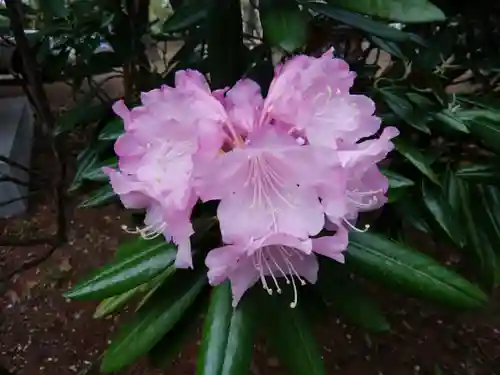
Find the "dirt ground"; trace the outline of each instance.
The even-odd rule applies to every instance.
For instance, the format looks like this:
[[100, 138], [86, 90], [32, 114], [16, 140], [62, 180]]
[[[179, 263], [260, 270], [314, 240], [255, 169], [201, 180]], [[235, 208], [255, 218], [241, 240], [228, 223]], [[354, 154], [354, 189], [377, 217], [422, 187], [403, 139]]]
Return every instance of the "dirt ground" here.
[[[81, 209], [75, 208], [84, 193], [67, 198], [68, 243], [57, 250], [51, 258], [37, 267], [21, 273], [0, 284], [0, 364], [17, 375], [69, 375], [98, 374], [98, 359], [117, 326], [120, 316], [97, 321], [92, 316], [97, 303], [65, 300], [62, 294], [70, 285], [110, 259], [117, 245], [124, 235], [119, 226], [127, 220], [127, 214], [115, 205], [93, 209]], [[387, 314], [392, 326], [392, 332], [374, 335], [348, 325], [334, 315], [316, 330], [324, 355], [328, 374], [357, 375], [406, 375], [429, 374], [489, 375], [500, 374], [500, 317], [499, 298], [495, 297], [489, 307], [481, 312], [464, 315], [438, 309], [422, 302], [392, 294], [375, 288], [373, 292]], [[34, 172], [31, 189], [34, 193], [27, 213], [17, 218], [0, 222], [0, 238], [7, 234], [23, 237], [54, 232], [55, 218], [52, 197], [47, 187], [53, 172], [53, 163], [44, 143], [38, 136], [35, 143], [33, 163]], [[150, 368], [145, 361], [119, 373], [125, 375], [193, 375], [199, 336], [195, 336], [169, 368], [162, 371]], [[0, 278], [27, 261], [48, 251], [42, 246], [25, 247], [0, 247]], [[250, 375], [286, 375], [277, 359], [258, 342]], [[65, 151], [70, 157], [70, 180], [75, 156], [85, 143], [85, 134], [76, 134], [65, 143]], [[448, 253], [442, 252], [440, 258], [448, 258]]]

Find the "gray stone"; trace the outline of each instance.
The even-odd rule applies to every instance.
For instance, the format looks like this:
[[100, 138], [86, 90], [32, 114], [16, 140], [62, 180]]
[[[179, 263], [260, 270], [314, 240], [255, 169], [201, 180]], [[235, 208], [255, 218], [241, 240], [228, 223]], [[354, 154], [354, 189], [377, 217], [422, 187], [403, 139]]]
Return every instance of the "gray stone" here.
[[[25, 96], [6, 98], [0, 99], [0, 155], [7, 157], [17, 163], [29, 168], [30, 166], [34, 124], [33, 115], [29, 102]], [[25, 211], [27, 207], [27, 203], [28, 187], [11, 181], [0, 181], [0, 217], [10, 217], [21, 213]], [[0, 161], [0, 180], [2, 177], [13, 178], [28, 183], [29, 181], [29, 174], [22, 169], [13, 166], [3, 161]], [[11, 202], [6, 205], [5, 202]]]

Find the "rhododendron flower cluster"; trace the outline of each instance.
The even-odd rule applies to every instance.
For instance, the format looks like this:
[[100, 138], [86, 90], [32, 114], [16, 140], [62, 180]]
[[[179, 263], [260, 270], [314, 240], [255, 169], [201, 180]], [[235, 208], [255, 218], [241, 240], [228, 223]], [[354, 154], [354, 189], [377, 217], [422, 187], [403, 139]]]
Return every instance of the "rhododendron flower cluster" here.
[[366, 230], [356, 228], [355, 223], [359, 212], [376, 209], [385, 203], [388, 182], [376, 166], [394, 146], [390, 140], [399, 133], [394, 127], [387, 127], [380, 131], [381, 121], [374, 115], [375, 105], [367, 96], [350, 94], [355, 75], [343, 60], [332, 57], [331, 51], [320, 57], [296, 56], [277, 68], [267, 96], [263, 98], [258, 84], [248, 79], [241, 79], [234, 87], [212, 92], [203, 75], [197, 71], [187, 70], [176, 72], [175, 87], [164, 86], [141, 95], [142, 105], [129, 110], [121, 101], [114, 105], [115, 112], [124, 120], [125, 132], [116, 142], [115, 151], [119, 158], [118, 170], [106, 169], [114, 190], [120, 197], [125, 207], [146, 210], [145, 227], [127, 231], [141, 234], [145, 239], [161, 235], [178, 245], [176, 267], [192, 267], [190, 236], [194, 233], [190, 219], [193, 208], [199, 201], [219, 200], [217, 214], [224, 246], [211, 250], [206, 257], [209, 282], [214, 285], [230, 279], [235, 306], [249, 287], [259, 281], [268, 293], [281, 293], [283, 284], [291, 284], [294, 292], [293, 308], [297, 303], [297, 288], [307, 282], [315, 283], [319, 266], [315, 254], [320, 254], [340, 262], [344, 261], [343, 252], [347, 247], [349, 230]]

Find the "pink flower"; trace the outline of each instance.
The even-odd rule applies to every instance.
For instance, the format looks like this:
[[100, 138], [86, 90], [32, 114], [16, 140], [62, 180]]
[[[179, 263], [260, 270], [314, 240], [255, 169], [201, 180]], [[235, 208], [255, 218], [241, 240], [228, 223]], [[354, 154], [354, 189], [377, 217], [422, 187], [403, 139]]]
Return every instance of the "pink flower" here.
[[231, 242], [241, 238], [245, 239], [261, 237], [271, 233], [284, 233], [300, 238], [316, 235], [324, 227], [324, 213], [314, 186], [323, 180], [324, 173], [330, 167], [328, 158], [318, 156], [323, 150], [301, 145], [291, 136], [271, 128], [253, 133], [247, 139], [247, 144], [240, 148], [236, 148], [220, 156], [200, 172], [198, 193], [203, 200], [219, 199], [221, 201], [217, 212], [224, 241]]
[[[227, 279], [231, 281], [233, 296], [233, 306], [236, 306], [246, 290], [260, 280], [264, 289], [271, 295], [274, 289], [278, 294], [282, 292], [279, 279], [284, 279], [286, 284], [292, 284], [294, 293], [294, 300], [290, 307], [295, 307], [297, 303], [297, 285], [306, 285], [306, 280], [313, 284], [317, 281], [318, 264], [316, 258], [312, 251], [312, 243], [310, 239], [300, 240], [287, 234], [275, 233], [258, 240], [251, 240], [242, 245], [237, 244], [227, 245], [210, 251], [206, 259], [206, 264], [209, 269], [208, 277], [211, 284], [216, 285]], [[265, 280], [268, 276], [272, 280]]]
[[263, 111], [263, 118], [269, 116], [300, 128], [305, 125], [299, 123], [304, 111], [308, 113], [313, 111], [310, 107], [315, 105], [316, 101], [329, 93], [347, 95], [354, 81], [355, 74], [349, 70], [348, 64], [340, 59], [332, 58], [331, 49], [319, 58], [315, 58], [302, 55], [297, 56], [287, 61], [284, 65], [277, 68], [266, 99]]
[[347, 231], [341, 227], [336, 235], [314, 239], [301, 239], [282, 233], [273, 233], [258, 239], [251, 239], [247, 242], [228, 245], [210, 251], [206, 259], [206, 264], [209, 269], [208, 274], [209, 281], [213, 286], [230, 279], [233, 296], [233, 306], [236, 306], [246, 290], [259, 281], [264, 289], [271, 295], [275, 292], [281, 294], [283, 284], [293, 286], [294, 298], [290, 305], [293, 309], [297, 305], [298, 295], [298, 286], [303, 286], [308, 282], [313, 284], [317, 281], [318, 264], [314, 252], [325, 255], [343, 263], [344, 259], [342, 253], [347, 246]]
[[281, 283], [291, 284], [295, 295], [291, 307], [297, 304], [297, 285], [316, 281], [318, 268], [315, 252], [342, 263], [347, 246], [349, 230], [365, 231], [354, 226], [359, 213], [379, 208], [386, 202], [387, 180], [379, 171], [377, 165], [393, 147], [392, 139], [399, 134], [396, 128], [389, 127], [380, 132], [381, 120], [375, 116], [375, 104], [366, 96], [349, 94], [355, 75], [343, 60], [335, 59], [328, 52], [319, 58], [296, 56], [277, 68], [267, 97], [263, 98], [258, 84], [248, 79], [242, 79], [233, 86], [212, 92], [203, 74], [190, 70], [177, 72], [175, 88], [166, 86], [142, 94], [142, 106], [129, 110], [120, 102], [113, 107], [125, 123], [125, 133], [116, 141], [115, 150], [119, 158], [119, 171], [107, 170], [112, 185], [126, 207], [146, 209], [145, 227], [131, 230], [147, 238], [163, 234], [167, 240], [175, 242], [179, 248], [176, 263], [179, 268], [192, 266], [190, 240], [193, 231], [190, 220], [192, 210], [198, 200], [219, 200], [217, 215], [224, 245], [209, 252], [206, 261], [210, 283], [217, 284], [230, 278], [235, 306], [246, 290], [259, 280], [265, 290], [281, 292]]

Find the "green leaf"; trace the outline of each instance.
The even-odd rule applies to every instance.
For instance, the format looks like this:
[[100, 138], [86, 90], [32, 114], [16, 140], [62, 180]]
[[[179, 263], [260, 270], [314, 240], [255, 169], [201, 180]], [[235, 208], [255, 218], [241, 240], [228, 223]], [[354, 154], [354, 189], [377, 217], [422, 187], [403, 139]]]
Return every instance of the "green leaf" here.
[[254, 326], [253, 317], [247, 299], [242, 300], [235, 309], [232, 305], [232, 296], [230, 283], [226, 282], [213, 289], [207, 315], [205, 319], [202, 343], [200, 349], [197, 362], [196, 375], [242, 375], [248, 373], [252, 359]]
[[62, 114], [57, 120], [56, 127], [54, 131], [55, 136], [65, 133], [74, 129], [79, 126], [87, 125], [99, 121], [104, 116], [105, 116], [109, 108], [108, 104], [99, 103], [97, 104], [91, 104], [84, 100], [83, 102], [76, 103], [72, 108]]
[[431, 167], [431, 162], [424, 154], [404, 140], [399, 138], [394, 140], [395, 145], [398, 152], [402, 155], [412, 164], [433, 182], [439, 185], [439, 178], [434, 172]]
[[99, 152], [98, 148], [90, 146], [81, 151], [77, 158], [77, 168], [72, 182], [69, 188], [68, 187], [68, 192], [72, 192], [79, 188], [82, 184], [83, 180], [83, 176], [87, 170], [89, 170], [93, 168], [97, 162]]
[[93, 315], [93, 318], [101, 318], [113, 313], [120, 309], [124, 306], [142, 290], [141, 286], [138, 286], [123, 293], [119, 295], [114, 296], [107, 298], [100, 303], [97, 307]]
[[388, 178], [389, 186], [389, 190], [387, 195], [388, 197], [388, 202], [392, 203], [401, 199], [408, 193], [408, 187], [413, 186], [415, 182], [397, 173], [381, 167], [381, 172]]
[[116, 250], [115, 254], [115, 258], [117, 261], [126, 259], [132, 256], [134, 256], [138, 253], [151, 246], [155, 246], [165, 241], [161, 238], [153, 239], [145, 239], [138, 235], [130, 239], [129, 237], [126, 241], [119, 244]]
[[184, 312], [181, 320], [149, 351], [149, 358], [153, 366], [164, 368], [170, 365], [172, 361], [176, 358], [184, 345], [195, 332], [198, 325], [197, 323], [199, 315], [206, 312], [207, 306], [207, 298], [205, 298], [206, 293], [203, 293], [203, 295], [197, 298], [195, 302]]
[[316, 338], [306, 318], [300, 308], [290, 308], [290, 296], [286, 294], [282, 295], [271, 296], [265, 295], [261, 297], [260, 304], [261, 311], [266, 311], [260, 317], [265, 328], [264, 332], [267, 340], [273, 350], [278, 356], [280, 360], [288, 369], [291, 375], [324, 375], [326, 374], [321, 354], [317, 345]]
[[463, 210], [465, 219], [465, 229], [471, 243], [471, 247], [470, 252], [476, 257], [471, 259], [476, 265], [481, 282], [487, 289], [492, 290], [494, 286], [498, 283], [500, 274], [498, 270], [500, 255], [499, 247], [500, 245], [500, 219], [498, 212], [500, 208], [500, 203], [498, 200], [498, 191], [496, 187], [476, 185], [470, 185], [464, 188], [463, 182], [460, 189], [463, 205]]
[[452, 130], [457, 131], [468, 134], [469, 133], [469, 129], [467, 125], [451, 111], [446, 109], [439, 112], [433, 114], [434, 119], [439, 123], [447, 127]]
[[83, 201], [77, 206], [80, 208], [89, 208], [99, 206], [108, 203], [113, 200], [116, 196], [116, 194], [113, 190], [110, 184], [106, 184], [106, 185], [98, 189], [91, 193], [89, 197]]
[[160, 289], [136, 314], [132, 320], [121, 328], [106, 352], [101, 367], [101, 371], [108, 372], [116, 371], [132, 363], [139, 357], [145, 354], [155, 346], [177, 323], [182, 317], [184, 313], [193, 303], [206, 283], [205, 275], [199, 273], [194, 275], [192, 271], [184, 271], [182, 276]]
[[99, 135], [98, 139], [102, 141], [113, 141], [115, 140], [124, 133], [124, 126], [123, 121], [122, 119], [117, 117], [110, 121], [102, 130]]
[[364, 16], [337, 8], [330, 5], [317, 2], [302, 2], [304, 6], [315, 12], [345, 24], [364, 31], [369, 34], [377, 36], [383, 39], [399, 42], [413, 40], [411, 34], [406, 33], [380, 22], [371, 19]]
[[456, 175], [452, 170], [452, 169], [448, 167], [445, 173], [442, 175], [443, 183], [442, 185], [445, 199], [451, 207], [456, 215], [460, 215], [462, 204]]
[[484, 117], [479, 117], [469, 122], [469, 128], [472, 134], [478, 138], [484, 145], [496, 153], [500, 155], [500, 121], [494, 121], [488, 118]]
[[431, 233], [431, 230], [423, 214], [422, 209], [422, 205], [421, 201], [416, 201], [413, 199], [404, 199], [406, 200], [401, 200], [396, 203], [395, 208], [398, 215], [402, 221], [406, 222], [414, 228], [425, 233]]
[[43, 12], [52, 16], [53, 17], [61, 17], [63, 18], [69, 16], [69, 9], [66, 7], [65, 0], [39, 0], [38, 3], [39, 6], [42, 11]]
[[386, 285], [399, 288], [412, 294], [458, 308], [466, 309], [477, 308], [487, 303], [487, 297], [482, 290], [457, 274], [441, 265], [431, 258], [421, 253], [415, 251], [404, 245], [396, 243], [379, 234], [369, 233], [354, 233], [350, 233], [350, 244], [347, 252], [346, 263], [348, 267], [352, 268], [363, 276], [377, 280]]
[[389, 187], [393, 189], [402, 188], [411, 186], [415, 185], [413, 181], [397, 173], [386, 168], [380, 168], [380, 170], [388, 179], [389, 183]]
[[318, 288], [325, 299], [332, 304], [333, 309], [337, 311], [349, 321], [354, 324], [364, 329], [374, 332], [384, 332], [390, 330], [390, 326], [384, 314], [373, 300], [363, 293], [359, 286], [354, 280], [350, 279], [349, 275], [341, 270], [329, 258], [320, 264], [319, 278], [314, 287]]
[[464, 229], [467, 235], [469, 245], [466, 249], [468, 252], [468, 261], [476, 268], [479, 279], [482, 285], [488, 289], [492, 288], [495, 282], [496, 260], [495, 251], [487, 237], [483, 227], [484, 223], [483, 221], [484, 209], [477, 201], [479, 197], [475, 194], [474, 187], [459, 179], [457, 183], [462, 205], [462, 213], [464, 224]]
[[[297, 50], [305, 44], [307, 37], [307, 19], [305, 14], [292, 2], [288, 3], [277, 2], [276, 5], [261, 10], [262, 25], [265, 38], [269, 44], [280, 47], [286, 52], [291, 53]], [[293, 6], [286, 6], [289, 4]]]
[[445, 20], [445, 15], [440, 9], [427, 0], [358, 0], [354, 1], [350, 0], [327, 0], [330, 4], [340, 6], [349, 10], [381, 18], [397, 21], [404, 23], [419, 23], [439, 21]]
[[496, 183], [500, 182], [500, 164], [499, 160], [494, 162], [484, 163], [465, 164], [461, 164], [456, 170], [455, 174], [456, 176], [465, 180], [477, 182], [492, 183]]
[[398, 57], [399, 58], [403, 60], [407, 59], [406, 58], [403, 53], [399, 46], [395, 43], [390, 41], [386, 41], [383, 39], [373, 35], [367, 37], [373, 43], [379, 47], [384, 51], [388, 53], [392, 56]]
[[448, 201], [442, 193], [434, 186], [436, 185], [430, 186], [430, 184], [423, 181], [422, 186], [422, 194], [425, 205], [432, 218], [454, 243], [461, 247], [465, 246], [466, 241], [464, 237], [462, 229], [459, 222], [457, 222], [457, 214], [450, 205]]
[[166, 242], [162, 239], [148, 241], [148, 245], [133, 255], [124, 259], [119, 259], [112, 263], [107, 265], [96, 272], [86, 280], [77, 284], [73, 289], [65, 294], [68, 298], [83, 299], [101, 299], [120, 294], [149, 281], [173, 264], [176, 256], [176, 249], [174, 245]]
[[182, 5], [174, 11], [174, 12], [164, 23], [162, 29], [163, 33], [168, 33], [177, 32], [186, 29], [203, 21], [208, 16], [208, 2], [192, 0], [190, 1], [183, 1]]
[[430, 130], [426, 124], [426, 120], [424, 116], [421, 115], [419, 116], [412, 106], [411, 102], [404, 98], [388, 90], [383, 90], [378, 90], [382, 95], [385, 101], [391, 110], [400, 118], [416, 129], [430, 135]]
[[103, 169], [104, 167], [113, 168], [117, 168], [118, 165], [118, 161], [116, 157], [112, 157], [112, 158], [96, 163], [92, 165], [85, 169], [85, 170], [82, 174], [82, 179], [86, 180], [95, 181], [108, 181], [108, 176], [104, 173]]

